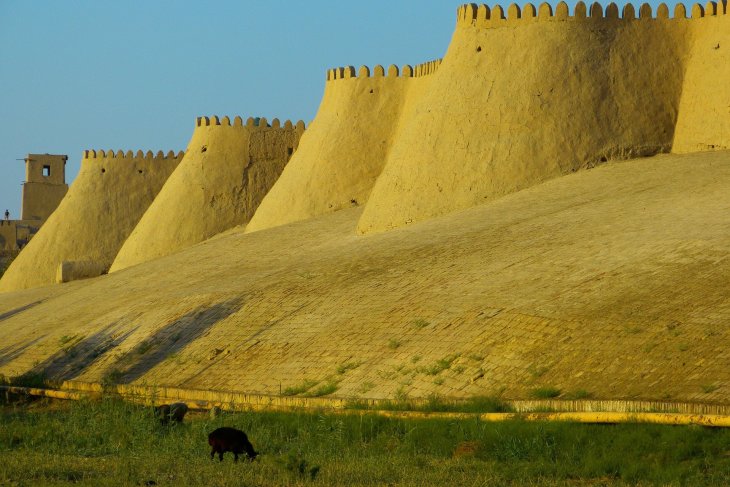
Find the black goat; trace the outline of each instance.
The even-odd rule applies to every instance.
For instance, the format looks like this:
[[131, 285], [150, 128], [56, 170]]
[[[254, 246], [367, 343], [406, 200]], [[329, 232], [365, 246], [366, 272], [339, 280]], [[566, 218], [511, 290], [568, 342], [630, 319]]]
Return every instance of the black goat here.
[[234, 461], [237, 462], [239, 454], [245, 453], [250, 461], [254, 460], [258, 454], [254, 449], [244, 432], [234, 428], [228, 427], [221, 427], [210, 433], [208, 439], [209, 445], [213, 448], [210, 455], [212, 460], [217, 452], [221, 462], [223, 459], [223, 454], [228, 451], [234, 453]]

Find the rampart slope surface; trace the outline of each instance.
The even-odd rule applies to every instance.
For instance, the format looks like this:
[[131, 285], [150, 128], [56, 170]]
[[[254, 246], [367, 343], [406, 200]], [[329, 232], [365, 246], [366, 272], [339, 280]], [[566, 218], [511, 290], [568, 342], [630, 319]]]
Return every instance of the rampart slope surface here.
[[667, 155], [610, 164], [556, 179], [477, 207], [384, 233], [356, 237], [351, 231], [362, 209], [345, 210], [316, 219], [244, 235], [240, 227], [178, 253], [96, 279], [0, 295], [0, 374], [11, 376], [32, 372], [51, 378], [97, 382], [111, 378], [119, 382], [211, 390], [277, 394], [290, 388], [310, 387], [310, 393], [331, 382], [340, 397], [392, 397], [397, 393], [423, 398], [432, 393], [458, 397], [496, 393], [503, 389], [506, 398], [525, 398], [537, 387], [554, 387], [567, 397], [579, 390], [599, 398], [671, 399], [677, 401], [727, 402], [730, 398], [730, 301], [726, 292], [730, 283], [730, 227], [726, 224], [730, 198], [730, 152], [711, 152], [686, 155]]
[[59, 265], [64, 261], [94, 261], [108, 270], [123, 243], [182, 158], [183, 152], [175, 154], [171, 151], [165, 155], [161, 151], [154, 155], [149, 151], [145, 154], [140, 151], [134, 152], [85, 150], [80, 171], [63, 200], [41, 229], [22, 251], [0, 280], [0, 292], [29, 288], [54, 283]]
[[[294, 390], [316, 395], [319, 387], [343, 397], [444, 396], [461, 397], [503, 392], [509, 398], [527, 398], [536, 388], [551, 387], [563, 395], [727, 403], [730, 399], [730, 275], [728, 209], [730, 205], [730, 151], [717, 151], [728, 144], [727, 119], [728, 21], [724, 5], [690, 8], [678, 7], [672, 20], [665, 5], [654, 15], [649, 6], [619, 8], [578, 5], [571, 15], [563, 2], [554, 8], [462, 6], [452, 44], [441, 65], [423, 78], [341, 70], [331, 76], [319, 116], [246, 230], [238, 226], [203, 243], [96, 279], [0, 295], [0, 373], [11, 377], [29, 373], [56, 379], [273, 394]], [[203, 158], [191, 156], [187, 174], [195, 184], [180, 183], [159, 205], [194, 221], [214, 213], [205, 208], [214, 198], [206, 193], [187, 211], [178, 194], [226, 173], [221, 167], [207, 176]], [[373, 128], [372, 87], [387, 86], [389, 77], [400, 86], [381, 98], [384, 123]], [[660, 152], [707, 151], [630, 159]], [[189, 148], [203, 155], [204, 135]], [[207, 140], [215, 140], [215, 127], [204, 124]], [[216, 153], [243, 154], [242, 145]], [[219, 209], [226, 216], [243, 202]], [[365, 125], [361, 140], [344, 128], [355, 131]], [[357, 167], [339, 165], [341, 160], [357, 161]], [[140, 242], [155, 239], [151, 230]]]
[[116, 271], [149, 260], [163, 256], [204, 240], [233, 226], [247, 223], [265, 195], [276, 181], [297, 147], [304, 128], [303, 121], [296, 124], [286, 121], [282, 125], [278, 119], [273, 119], [270, 125], [265, 118], [242, 120], [240, 116], [233, 118], [199, 117], [184, 158], [145, 213], [117, 255], [110, 271]]

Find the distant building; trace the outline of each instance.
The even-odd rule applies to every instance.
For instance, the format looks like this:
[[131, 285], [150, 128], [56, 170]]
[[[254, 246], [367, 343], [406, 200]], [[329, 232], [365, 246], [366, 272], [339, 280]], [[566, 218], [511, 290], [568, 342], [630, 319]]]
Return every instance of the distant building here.
[[68, 190], [68, 186], [65, 181], [65, 168], [67, 159], [67, 155], [35, 154], [30, 154], [25, 158], [26, 170], [26, 180], [23, 184], [22, 195], [21, 218], [17, 220], [0, 220], [0, 250], [9, 251], [16, 251], [24, 247], [58, 206]]

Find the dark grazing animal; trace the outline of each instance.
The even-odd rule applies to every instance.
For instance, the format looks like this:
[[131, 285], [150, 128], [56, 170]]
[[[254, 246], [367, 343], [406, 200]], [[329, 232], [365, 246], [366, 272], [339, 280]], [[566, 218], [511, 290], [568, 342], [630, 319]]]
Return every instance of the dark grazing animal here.
[[221, 427], [210, 433], [208, 439], [209, 445], [213, 448], [210, 455], [212, 460], [217, 452], [220, 461], [223, 461], [223, 454], [228, 451], [233, 452], [234, 456], [234, 462], [237, 462], [239, 454], [245, 453], [250, 461], [254, 460], [258, 454], [254, 450], [252, 445], [244, 432], [234, 428], [228, 427]]
[[182, 423], [185, 415], [188, 411], [188, 407], [185, 403], [177, 402], [169, 405], [165, 404], [155, 407], [155, 416], [158, 417], [162, 425], [166, 425], [171, 422]]

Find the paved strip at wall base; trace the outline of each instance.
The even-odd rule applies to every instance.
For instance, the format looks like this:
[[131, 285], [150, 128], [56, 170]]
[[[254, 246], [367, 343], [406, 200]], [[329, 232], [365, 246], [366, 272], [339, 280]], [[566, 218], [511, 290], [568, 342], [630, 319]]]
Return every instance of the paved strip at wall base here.
[[[358, 403], [368, 409], [354, 409], [350, 399], [257, 395], [143, 386], [115, 386], [107, 387], [97, 384], [67, 381], [57, 389], [14, 386], [0, 386], [0, 390], [9, 393], [71, 400], [98, 397], [104, 394], [116, 395], [133, 402], [152, 405], [183, 401], [190, 409], [207, 410], [218, 407], [224, 410], [275, 411], [327, 410], [334, 414], [375, 414], [391, 418], [410, 419], [477, 419], [488, 422], [496, 422], [512, 420], [533, 421], [562, 421], [593, 424], [639, 423], [671, 425], [698, 425], [712, 427], [730, 427], [729, 406], [722, 405], [633, 401], [505, 401], [516, 410], [506, 413], [477, 413], [410, 411], [397, 411], [377, 409], [388, 401], [372, 400]], [[616, 410], [596, 410], [601, 407], [612, 407]], [[418, 401], [413, 401], [414, 406], [419, 406]], [[564, 410], [570, 406], [574, 411]], [[548, 412], [535, 412], [541, 409]]]

